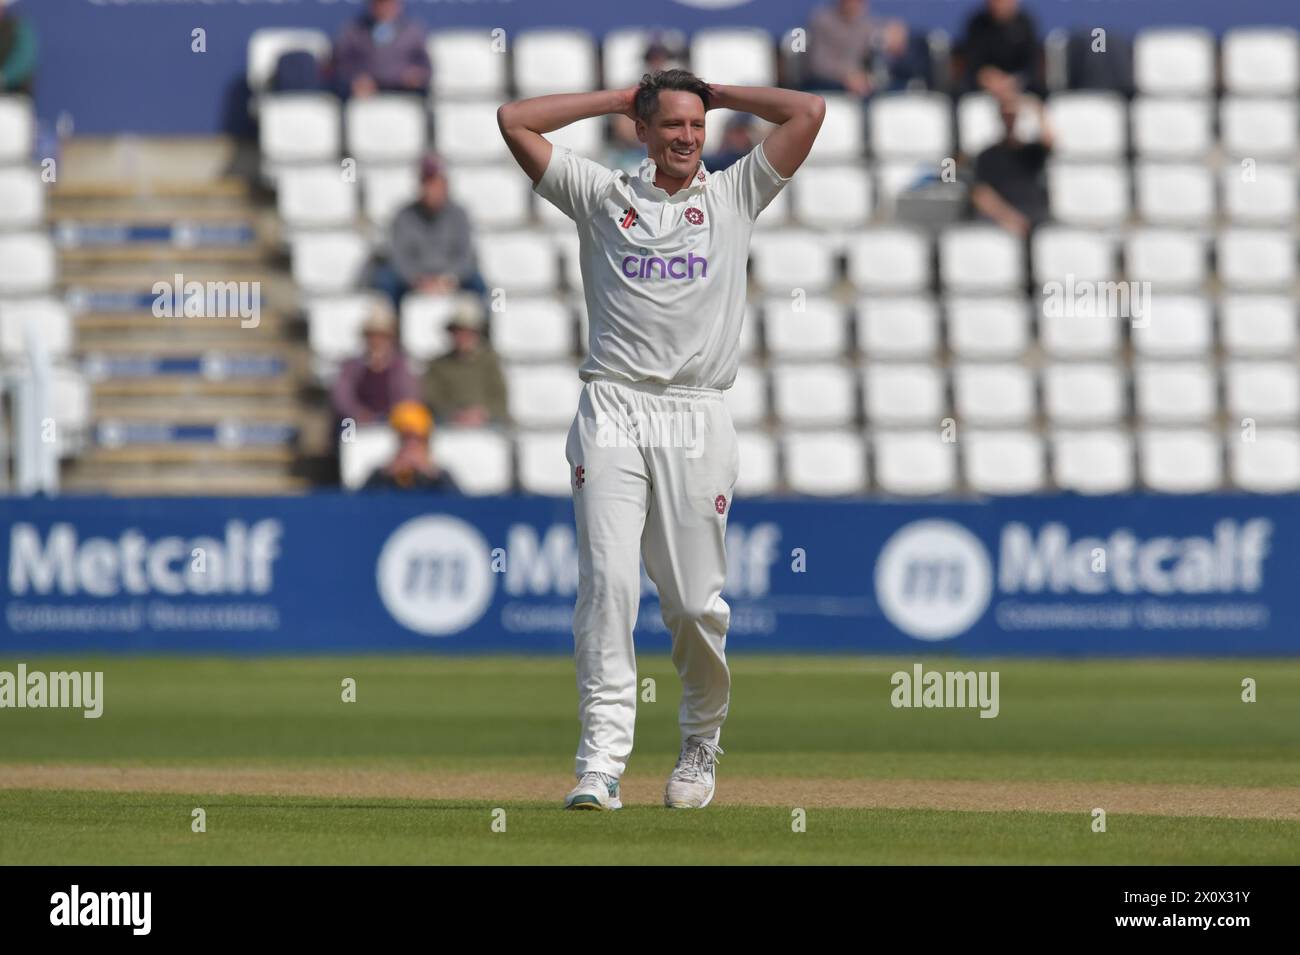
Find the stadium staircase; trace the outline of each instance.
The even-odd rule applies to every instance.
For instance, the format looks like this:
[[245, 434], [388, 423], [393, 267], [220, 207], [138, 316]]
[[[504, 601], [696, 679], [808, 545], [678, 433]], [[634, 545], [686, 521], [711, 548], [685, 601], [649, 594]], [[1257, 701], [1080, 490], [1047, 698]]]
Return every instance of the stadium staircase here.
[[[75, 340], [90, 395], [86, 450], [66, 464], [62, 482], [65, 490], [136, 494], [274, 494], [296, 491], [310, 483], [312, 462], [324, 459], [329, 425], [308, 383], [306, 347], [291, 322], [292, 286], [274, 242], [274, 218], [260, 210], [246, 180], [229, 174], [234, 150], [223, 140], [77, 139], [66, 145], [48, 216], [60, 257], [60, 276], [76, 317]], [[160, 317], [154, 313], [155, 282], [176, 286], [178, 274], [188, 282], [256, 283], [261, 313], [255, 318], [200, 316]]]

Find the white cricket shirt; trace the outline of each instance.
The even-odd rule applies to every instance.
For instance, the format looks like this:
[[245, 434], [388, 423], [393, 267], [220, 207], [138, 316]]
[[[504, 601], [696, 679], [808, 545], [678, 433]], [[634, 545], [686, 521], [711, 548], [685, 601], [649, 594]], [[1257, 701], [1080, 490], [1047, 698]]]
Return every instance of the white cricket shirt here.
[[720, 173], [709, 173], [701, 163], [692, 183], [671, 196], [654, 184], [655, 163], [647, 157], [636, 174], [612, 170], [557, 145], [535, 191], [575, 221], [580, 241], [580, 262], [589, 322], [589, 355], [579, 368], [583, 381], [597, 377], [723, 389], [733, 384], [739, 363], [738, 343], [746, 304], [746, 266], [754, 220], [788, 181], [771, 166], [760, 143], [741, 159]]

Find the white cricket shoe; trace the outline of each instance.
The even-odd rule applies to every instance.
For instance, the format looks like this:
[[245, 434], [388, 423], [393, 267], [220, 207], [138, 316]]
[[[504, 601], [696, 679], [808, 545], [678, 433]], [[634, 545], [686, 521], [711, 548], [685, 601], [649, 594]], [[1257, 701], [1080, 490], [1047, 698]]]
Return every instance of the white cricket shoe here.
[[597, 772], [587, 772], [581, 776], [576, 787], [567, 794], [564, 804], [565, 809], [596, 811], [617, 810], [623, 808], [619, 795], [619, 781], [615, 776]]
[[703, 808], [711, 802], [715, 791], [715, 765], [723, 750], [710, 740], [697, 736], [690, 736], [684, 743], [676, 766], [667, 783], [664, 799], [665, 805], [671, 808]]

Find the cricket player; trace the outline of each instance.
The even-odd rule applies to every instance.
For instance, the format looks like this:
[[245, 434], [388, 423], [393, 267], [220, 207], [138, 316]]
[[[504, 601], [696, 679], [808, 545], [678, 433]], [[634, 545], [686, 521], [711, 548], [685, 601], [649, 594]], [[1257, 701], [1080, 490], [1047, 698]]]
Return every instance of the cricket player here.
[[[663, 620], [672, 637], [672, 659], [682, 682], [680, 758], [666, 785], [665, 805], [675, 808], [703, 808], [713, 799], [720, 733], [728, 711], [731, 681], [724, 648], [731, 611], [720, 595], [726, 576], [724, 534], [738, 470], [737, 436], [722, 397], [738, 372], [738, 343], [746, 301], [746, 263], [754, 220], [802, 165], [822, 124], [826, 104], [818, 95], [782, 89], [710, 85], [683, 69], [651, 73], [629, 89], [543, 96], [504, 104], [497, 113], [501, 134], [537, 192], [575, 222], [580, 239], [580, 261], [589, 321], [589, 353], [578, 372], [585, 383], [566, 443], [580, 555], [574, 630], [581, 733], [576, 762], [577, 785], [565, 798], [566, 809], [620, 809], [619, 783], [632, 749], [638, 687], [633, 632], [639, 605], [641, 560], [658, 590]], [[612, 114], [631, 116], [648, 155], [636, 175], [610, 169], [549, 142], [543, 135], [582, 119]], [[777, 126], [759, 146], [724, 171], [711, 174], [701, 161], [707, 109], [747, 111]]]

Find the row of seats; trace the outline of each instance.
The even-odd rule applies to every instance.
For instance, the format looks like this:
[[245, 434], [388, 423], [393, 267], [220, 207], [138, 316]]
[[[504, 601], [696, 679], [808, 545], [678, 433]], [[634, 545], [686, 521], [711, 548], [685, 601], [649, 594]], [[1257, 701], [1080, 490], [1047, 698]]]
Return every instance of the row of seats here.
[[[1221, 489], [1226, 479], [1244, 490], [1271, 493], [1300, 490], [1300, 431], [1284, 428], [1218, 432], [1209, 428], [1109, 429], [1056, 430], [1048, 438], [1018, 430], [966, 430], [957, 441], [946, 441], [935, 433], [877, 431], [868, 436], [852, 430], [788, 431], [776, 438], [764, 431], [743, 429], [738, 432], [740, 464], [736, 493], [749, 497], [787, 490], [817, 496], [853, 495], [872, 490], [898, 495], [933, 495], [967, 491], [988, 494], [1020, 494], [1057, 489], [1088, 493], [1117, 493], [1141, 488], [1168, 493], [1198, 493]], [[468, 494], [500, 494], [516, 488], [526, 493], [566, 497], [570, 492], [564, 430], [519, 431], [511, 435], [485, 429], [440, 429], [433, 438], [434, 455]], [[341, 469], [345, 487], [359, 487], [371, 472], [392, 457], [395, 439], [388, 429], [367, 427], [341, 446]]]
[[[1246, 168], [1230, 163], [1217, 171], [1203, 164], [1140, 161], [1137, 165], [1051, 162], [1048, 167], [1049, 210], [1059, 222], [1088, 227], [1120, 226], [1134, 216], [1155, 226], [1210, 227], [1220, 217], [1242, 225], [1289, 226], [1297, 220], [1300, 173], [1293, 164], [1259, 163]], [[936, 170], [912, 162], [872, 165], [856, 162], [804, 167], [757, 220], [760, 232], [797, 223], [816, 230], [844, 230], [862, 227], [881, 214], [888, 215], [901, 194], [936, 175]], [[338, 164], [313, 164], [283, 169], [278, 177], [277, 200], [280, 217], [292, 231], [351, 226], [360, 212], [377, 229], [385, 229], [398, 210], [419, 195], [418, 168], [412, 164], [362, 166], [355, 178], [345, 175]], [[504, 229], [525, 226], [534, 220], [557, 231], [572, 229], [572, 222], [535, 194], [531, 183], [513, 164], [494, 163], [450, 166], [448, 182], [452, 199], [463, 206], [477, 227]], [[40, 206], [33, 193], [42, 186], [38, 177], [28, 177], [13, 223], [20, 225]], [[9, 212], [0, 212], [0, 223], [10, 218]]]
[[[426, 44], [434, 69], [429, 91], [434, 97], [503, 96], [511, 89], [523, 96], [596, 88], [623, 88], [635, 83], [644, 70], [644, 53], [654, 34], [650, 29], [633, 27], [609, 31], [599, 42], [585, 29], [528, 30], [510, 38], [500, 29], [442, 29], [431, 34]], [[1134, 37], [1134, 80], [1139, 91], [1159, 95], [1204, 95], [1216, 89], [1220, 65], [1223, 86], [1230, 92], [1251, 95], [1293, 95], [1300, 86], [1300, 54], [1294, 29], [1241, 27], [1226, 31], [1218, 52], [1212, 32], [1193, 28], [1161, 28], [1142, 30]], [[772, 35], [755, 28], [704, 28], [691, 34], [688, 52], [691, 68], [714, 83], [773, 85], [777, 71], [777, 50]], [[330, 54], [330, 37], [318, 30], [266, 28], [255, 31], [249, 40], [247, 80], [253, 92], [264, 91], [281, 54], [293, 50], [307, 50], [323, 63]]]
[[[335, 160], [345, 155], [362, 163], [415, 162], [432, 144], [451, 162], [489, 162], [509, 159], [495, 119], [500, 100], [436, 101], [428, 108], [420, 97], [392, 92], [341, 103], [331, 95], [300, 92], [264, 95], [260, 108], [261, 155], [273, 168], [280, 164]], [[1142, 159], [1201, 160], [1217, 145], [1228, 157], [1293, 162], [1297, 149], [1297, 99], [1229, 97], [1219, 100], [1137, 98], [1131, 106], [1118, 93], [1064, 92], [1050, 96], [1045, 109], [1055, 135], [1054, 155], [1076, 161], [1120, 160], [1132, 149]], [[812, 163], [855, 160], [868, 153], [878, 160], [940, 161], [960, 152], [972, 157], [1002, 137], [1002, 125], [994, 99], [988, 93], [967, 93], [954, 103], [945, 93], [898, 92], [875, 96], [866, 107], [851, 95], [827, 94], [825, 119], [808, 161]], [[589, 156], [603, 145], [606, 119], [596, 116], [548, 134], [553, 141]], [[706, 150], [716, 148], [730, 111], [713, 109], [706, 116]], [[1021, 136], [1035, 138], [1036, 114], [1025, 109]]]

